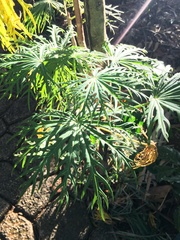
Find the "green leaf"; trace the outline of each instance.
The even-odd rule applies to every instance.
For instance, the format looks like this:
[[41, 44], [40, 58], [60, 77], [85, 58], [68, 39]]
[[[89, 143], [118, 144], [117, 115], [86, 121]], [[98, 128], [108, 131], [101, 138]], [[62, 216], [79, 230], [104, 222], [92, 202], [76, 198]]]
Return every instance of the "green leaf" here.
[[160, 100], [158, 98], [154, 98], [151, 96], [149, 100], [150, 101], [149, 105], [147, 109], [147, 123], [149, 127], [153, 121], [154, 126], [157, 122], [156, 132], [157, 134], [160, 130], [161, 131], [163, 135], [167, 142], [168, 140], [168, 135], [169, 137], [168, 131], [170, 127], [170, 123], [168, 119], [165, 117], [165, 113], [163, 108], [162, 108]]

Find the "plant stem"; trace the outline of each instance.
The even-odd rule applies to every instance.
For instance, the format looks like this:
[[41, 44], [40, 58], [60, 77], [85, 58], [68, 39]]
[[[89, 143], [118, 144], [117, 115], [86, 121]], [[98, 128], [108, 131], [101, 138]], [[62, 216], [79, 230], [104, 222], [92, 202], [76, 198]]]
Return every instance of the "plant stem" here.
[[[67, 20], [67, 23], [69, 27], [73, 26], [71, 19], [70, 13], [67, 11], [66, 1], [64, 1], [64, 8]], [[74, 36], [71, 37], [71, 42], [73, 46], [77, 46], [77, 44], [76, 40]]]
[[84, 30], [82, 22], [82, 16], [81, 11], [80, 4], [79, 0], [73, 0], [74, 5], [74, 9], [76, 20], [77, 33], [77, 37], [78, 45], [82, 47], [85, 47], [86, 48], [85, 36], [84, 35]]

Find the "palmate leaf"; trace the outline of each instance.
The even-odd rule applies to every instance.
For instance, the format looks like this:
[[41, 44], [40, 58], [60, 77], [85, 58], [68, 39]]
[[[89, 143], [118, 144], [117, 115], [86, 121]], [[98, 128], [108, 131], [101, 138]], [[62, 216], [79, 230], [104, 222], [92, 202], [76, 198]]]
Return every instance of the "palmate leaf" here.
[[153, 95], [162, 99], [163, 100], [174, 101], [178, 102], [179, 101], [180, 93], [180, 89], [179, 85], [180, 81], [180, 74], [178, 73], [177, 73], [170, 78], [167, 77], [165, 78], [162, 76], [156, 85], [154, 86], [153, 91]]
[[[1, 57], [0, 68], [2, 71], [1, 86], [4, 85], [5, 95], [11, 95], [15, 92], [17, 96], [23, 94], [34, 95], [42, 105], [45, 103], [52, 108], [54, 104], [56, 107], [62, 105], [63, 107], [66, 102], [66, 90], [67, 82], [72, 79], [76, 79], [77, 72], [88, 68], [93, 65], [96, 65], [100, 58], [97, 54], [91, 54], [88, 50], [75, 47], [69, 47], [69, 41], [73, 33], [72, 29], [63, 36], [58, 38], [59, 28], [52, 26], [51, 36], [52, 40], [48, 41], [44, 38], [40, 37], [25, 46], [21, 46], [18, 52], [11, 54], [2, 54]], [[3, 79], [7, 79], [5, 83]], [[95, 57], [95, 56], [97, 56], [97, 61]], [[62, 98], [64, 99], [62, 104]]]
[[165, 79], [162, 77], [156, 84], [153, 88], [152, 94], [149, 99], [149, 104], [147, 110], [146, 108], [147, 118], [147, 122], [148, 126], [157, 124], [156, 131], [161, 131], [167, 142], [168, 140], [168, 131], [170, 127], [170, 122], [168, 118], [166, 116], [167, 111], [170, 110], [170, 111], [180, 113], [180, 75], [176, 73], [173, 77]]
[[[44, 180], [48, 178], [52, 172], [51, 165], [53, 159], [55, 162], [55, 169], [57, 172], [57, 176], [54, 181], [55, 188], [54, 193], [61, 188], [61, 193], [59, 197], [60, 202], [68, 199], [69, 189], [74, 192], [75, 196], [78, 194], [78, 189], [82, 188], [81, 193], [81, 197], [84, 197], [89, 188], [93, 189], [93, 195], [91, 205], [92, 209], [96, 204], [99, 208], [102, 215], [104, 203], [108, 209], [109, 200], [108, 199], [113, 197], [113, 192], [110, 183], [110, 181], [107, 170], [103, 162], [103, 157], [97, 149], [97, 145], [92, 143], [90, 136], [94, 136], [103, 146], [106, 144], [112, 153], [117, 156], [116, 160], [120, 163], [115, 165], [120, 165], [124, 162], [128, 162], [128, 158], [125, 154], [123, 149], [127, 149], [127, 144], [130, 140], [128, 139], [125, 141], [128, 135], [125, 130], [121, 132], [121, 138], [118, 145], [118, 139], [113, 137], [115, 135], [101, 132], [90, 119], [86, 116], [70, 113], [61, 112], [56, 110], [48, 113], [38, 113], [32, 118], [28, 124], [28, 126], [33, 126], [34, 131], [30, 134], [29, 128], [23, 127], [20, 133], [21, 137], [29, 135], [27, 139], [18, 151], [21, 152], [20, 157], [17, 164], [22, 163], [23, 171], [22, 176], [30, 176], [28, 182], [24, 184], [26, 188], [31, 184], [33, 184], [33, 191], [35, 188], [37, 178], [39, 181], [39, 188]], [[58, 179], [61, 179], [61, 184], [57, 185]], [[43, 129], [40, 131], [37, 129]]]
[[168, 131], [170, 127], [170, 123], [168, 119], [165, 116], [164, 110], [161, 105], [158, 99], [151, 97], [150, 100], [150, 104], [149, 104], [147, 112], [148, 112], [147, 117], [147, 123], [149, 127], [152, 122], [155, 124], [157, 122], [156, 132], [159, 133], [157, 132], [161, 131], [163, 135], [167, 142], [168, 140]]
[[[135, 76], [129, 76], [126, 69], [120, 67], [116, 69], [107, 67], [105, 69], [101, 69], [97, 68], [90, 73], [92, 74], [81, 74], [76, 80], [69, 84], [69, 88], [73, 90], [72, 91], [73, 96], [77, 99], [81, 106], [81, 111], [85, 111], [94, 112], [99, 109], [107, 118], [107, 111], [114, 111], [115, 107], [117, 110], [118, 104], [123, 109], [126, 102], [131, 103], [131, 109], [136, 108], [136, 104], [141, 105], [141, 103], [146, 102], [147, 97], [145, 93], [143, 93], [144, 83], [145, 79], [137, 81]], [[140, 93], [139, 88], [143, 89]], [[140, 102], [137, 102], [137, 96]], [[114, 114], [115, 119], [117, 115]]]
[[135, 81], [141, 82], [146, 81], [145, 85], [147, 89], [153, 87], [155, 83], [153, 82], [155, 81], [159, 81], [159, 77], [157, 80], [157, 77], [161, 76], [168, 77], [168, 75], [171, 71], [172, 69], [169, 65], [165, 66], [163, 62], [156, 59], [152, 59], [146, 56], [146, 50], [129, 45], [124, 44], [120, 44], [116, 46], [114, 46], [108, 43], [105, 43], [104, 48], [104, 49], [107, 54], [108, 55], [106, 60], [108, 61], [110, 69], [111, 68], [120, 68], [124, 67], [128, 73], [128, 76], [130, 76], [135, 79], [137, 80]]
[[151, 59], [144, 55], [147, 53], [144, 49], [138, 48], [134, 46], [124, 44], [120, 44], [116, 46], [111, 45], [107, 43], [104, 47], [105, 51], [108, 53], [108, 57], [107, 57], [110, 62], [110, 66], [114, 66], [112, 67], [119, 66], [123, 66], [126, 68], [130, 69], [134, 69], [135, 71], [142, 70], [146, 72], [146, 74], [151, 74], [152, 76], [153, 67], [156, 63], [157, 65], [157, 60]]

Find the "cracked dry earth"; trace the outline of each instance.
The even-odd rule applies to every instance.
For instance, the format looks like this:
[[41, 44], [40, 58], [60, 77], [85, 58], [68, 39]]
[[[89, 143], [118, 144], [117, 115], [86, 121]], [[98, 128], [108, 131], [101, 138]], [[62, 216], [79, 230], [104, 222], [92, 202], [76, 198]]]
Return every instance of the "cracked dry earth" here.
[[105, 239], [111, 240], [115, 238], [108, 232], [112, 232], [111, 227], [102, 225], [97, 228], [94, 227], [88, 214], [87, 208], [84, 203], [76, 201], [75, 203], [72, 202], [69, 207], [64, 207], [61, 211], [57, 212], [58, 205], [53, 202], [50, 202], [49, 199], [51, 192], [52, 181], [55, 176], [51, 176], [38, 192], [36, 188], [33, 195], [31, 195], [31, 186], [20, 198], [20, 193], [19, 186], [26, 180], [19, 177], [20, 173], [18, 168], [14, 169], [14, 160], [13, 153], [17, 146], [17, 139], [15, 138], [11, 139], [17, 128], [22, 123], [20, 122], [31, 115], [35, 108], [35, 102], [31, 103], [32, 111], [28, 109], [26, 96], [18, 99], [6, 99], [0, 100], [0, 240], [107, 240]]

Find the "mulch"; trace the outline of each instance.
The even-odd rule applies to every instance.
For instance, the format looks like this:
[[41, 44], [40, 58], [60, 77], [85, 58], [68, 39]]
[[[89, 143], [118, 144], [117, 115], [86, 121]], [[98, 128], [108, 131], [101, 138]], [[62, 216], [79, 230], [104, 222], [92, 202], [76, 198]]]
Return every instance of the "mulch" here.
[[[156, 58], [165, 62], [165, 64], [169, 64], [173, 67], [175, 72], [180, 72], [180, 0], [152, 0], [151, 2], [144, 12], [137, 21], [125, 37], [120, 41], [123, 43], [134, 45], [141, 48], [145, 48], [148, 52], [148, 57]], [[123, 11], [122, 18], [124, 22], [118, 23], [114, 39], [112, 42], [120, 36], [139, 10], [145, 1], [139, 0], [121, 0], [118, 9]], [[113, 1], [108, 1], [114, 4], [119, 4], [119, 0], [115, 0]]]

